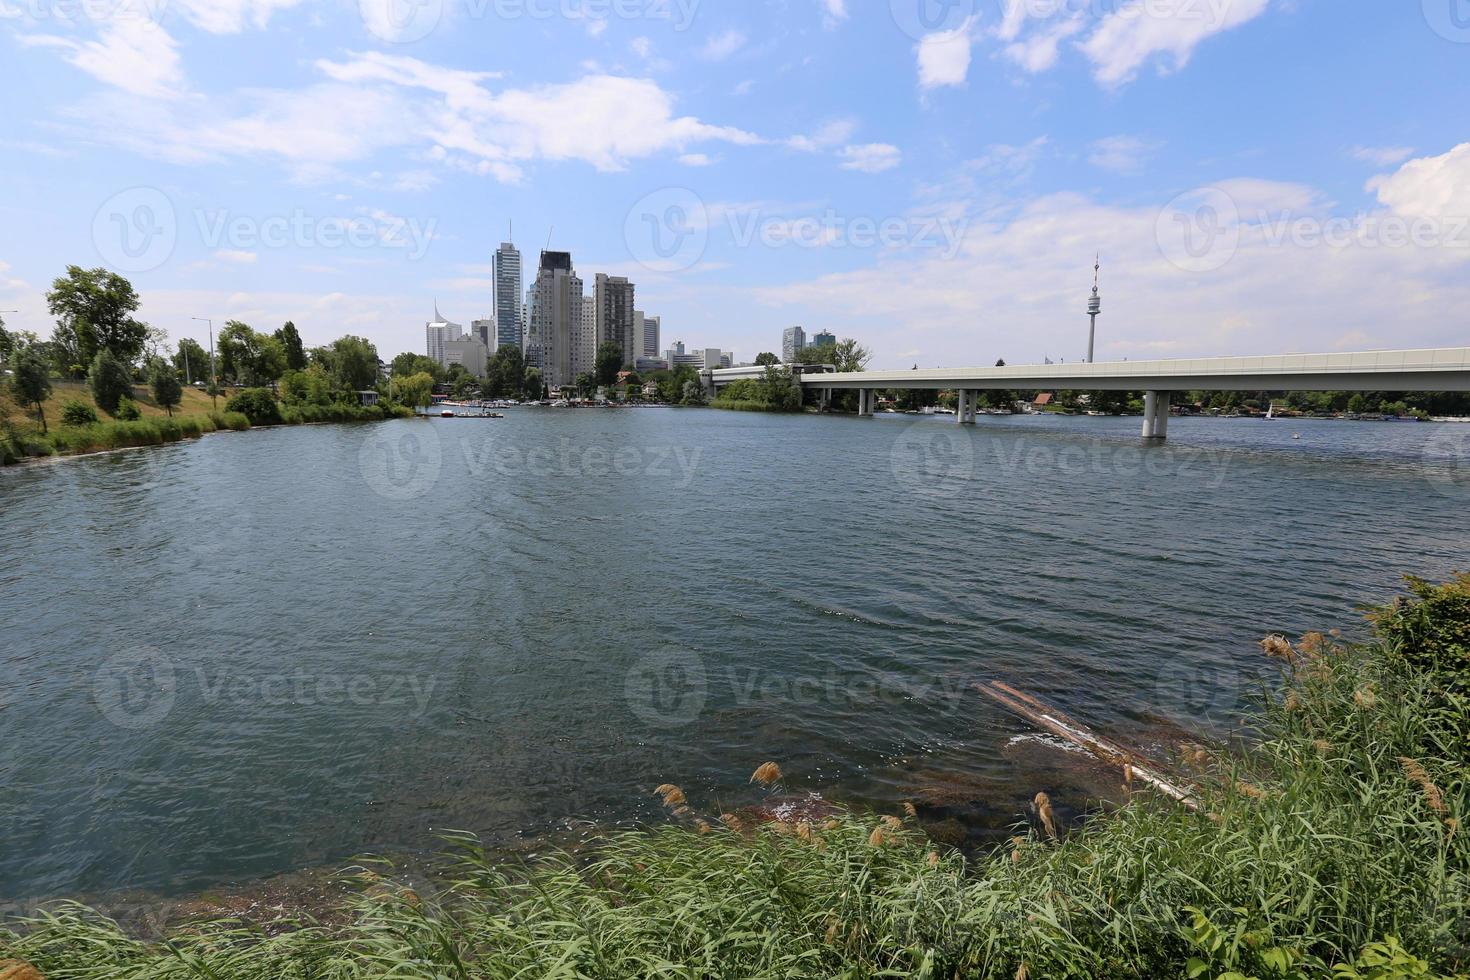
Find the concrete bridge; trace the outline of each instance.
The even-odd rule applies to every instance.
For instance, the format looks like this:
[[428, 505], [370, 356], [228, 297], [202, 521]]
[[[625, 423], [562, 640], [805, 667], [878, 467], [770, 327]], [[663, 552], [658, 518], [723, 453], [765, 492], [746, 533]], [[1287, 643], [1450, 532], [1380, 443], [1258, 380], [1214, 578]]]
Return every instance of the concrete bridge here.
[[[1172, 392], [1192, 390], [1281, 391], [1470, 391], [1470, 348], [1460, 348], [1176, 359], [957, 369], [922, 369], [903, 371], [838, 373], [829, 365], [798, 366], [797, 380], [806, 388], [818, 390], [825, 402], [834, 390], [857, 390], [860, 415], [872, 416], [880, 389], [931, 389], [959, 391], [957, 419], [962, 425], [975, 423], [977, 394], [981, 390], [1117, 390], [1145, 392], [1144, 439], [1166, 438]], [[739, 379], [764, 377], [764, 367], [706, 371], [706, 385], [715, 391]]]

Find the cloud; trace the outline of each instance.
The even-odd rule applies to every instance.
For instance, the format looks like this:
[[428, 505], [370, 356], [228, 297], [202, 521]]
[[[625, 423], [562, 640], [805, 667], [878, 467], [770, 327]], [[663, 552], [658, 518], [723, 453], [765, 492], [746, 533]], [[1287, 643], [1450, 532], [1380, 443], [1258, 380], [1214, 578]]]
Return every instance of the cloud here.
[[213, 256], [224, 261], [236, 264], [254, 264], [258, 258], [257, 252], [234, 249], [219, 249], [212, 252]]
[[630, 43], [631, 50], [640, 58], [647, 59], [651, 54], [653, 49], [652, 42], [648, 37], [641, 36], [633, 39]]
[[20, 40], [26, 46], [55, 48], [63, 52], [63, 59], [107, 85], [145, 98], [166, 99], [179, 95], [186, 86], [176, 43], [168, 33], [152, 21], [134, 17], [121, 17], [109, 22], [102, 30], [98, 40], [84, 42], [56, 35], [21, 35]]
[[327, 80], [300, 90], [249, 89], [214, 103], [197, 98], [176, 106], [148, 100], [93, 99], [75, 111], [76, 117], [114, 142], [143, 155], [183, 163], [202, 163], [235, 156], [276, 156], [290, 163], [298, 179], [312, 181], [338, 176], [334, 168], [390, 148], [417, 149], [427, 162], [512, 183], [523, 178], [523, 165], [536, 160], [585, 162], [606, 173], [625, 169], [629, 161], [671, 151], [687, 155], [695, 144], [713, 142], [753, 145], [765, 142], [754, 134], [676, 114], [673, 97], [652, 80], [597, 74], [564, 84], [493, 90], [497, 74], [439, 67], [411, 57], [368, 52], [314, 65]]
[[1380, 203], [1399, 215], [1443, 220], [1460, 223], [1462, 230], [1470, 219], [1470, 141], [1459, 145], [1443, 155], [1418, 159], [1407, 162], [1394, 174], [1375, 178], [1367, 183], [1368, 189], [1376, 192]]
[[1376, 166], [1385, 167], [1394, 166], [1402, 163], [1414, 154], [1414, 149], [1406, 147], [1367, 147], [1359, 145], [1352, 148], [1349, 152], [1353, 158]]
[[1032, 75], [1046, 71], [1054, 67], [1059, 59], [1061, 42], [1082, 31], [1085, 25], [1082, 17], [1073, 17], [1039, 31], [1026, 39], [1008, 44], [1004, 50], [1005, 57]]
[[926, 35], [919, 43], [916, 49], [920, 87], [926, 90], [941, 87], [963, 85], [967, 77], [972, 55], [971, 20], [967, 19], [965, 23], [953, 30]]
[[880, 173], [898, 167], [902, 161], [902, 152], [894, 145], [879, 143], [845, 147], [839, 154], [843, 161], [841, 168], [872, 174]]
[[737, 30], [731, 29], [721, 34], [713, 36], [709, 39], [700, 51], [701, 57], [707, 60], [716, 61], [725, 60], [734, 54], [746, 44], [747, 39], [745, 35]]
[[825, 30], [833, 30], [849, 17], [845, 0], [821, 0], [824, 15], [823, 22]]
[[1022, 179], [1030, 176], [1042, 152], [1049, 142], [1047, 137], [1041, 136], [1023, 145], [995, 144], [990, 146], [983, 155], [969, 162], [970, 167], [984, 174]]
[[1136, 174], [1152, 154], [1159, 149], [1161, 144], [1131, 136], [1121, 135], [1101, 139], [1090, 144], [1088, 161], [1094, 166], [1119, 174]]
[[1245, 24], [1265, 12], [1271, 0], [1215, 0], [1209, 4], [1195, 0], [1150, 0], [1147, 4], [1133, 0], [1103, 17], [1096, 29], [1080, 46], [1093, 65], [1096, 79], [1106, 86], [1117, 86], [1131, 81], [1142, 66], [1157, 54], [1172, 56], [1165, 70], [1180, 70], [1187, 64], [1197, 46], [1214, 35]]
[[[1271, 229], [1256, 223], [1241, 223], [1239, 247], [1221, 269], [1204, 273], [1184, 271], [1167, 257], [1158, 237], [1162, 201], [1122, 206], [1067, 192], [1024, 200], [1014, 214], [1001, 221], [972, 210], [959, 253], [947, 259], [940, 248], [918, 247], [878, 256], [864, 268], [746, 290], [760, 307], [779, 308], [790, 322], [839, 320], [877, 352], [876, 367], [905, 368], [907, 352], [922, 346], [929, 366], [985, 365], [1002, 356], [1013, 363], [1040, 362], [1043, 356], [1077, 358], [1085, 352], [1087, 325], [1081, 302], [1091, 285], [1093, 255], [1102, 251], [1104, 312], [1099, 328], [1100, 355], [1106, 358], [1283, 352], [1387, 346], [1451, 346], [1459, 343], [1460, 312], [1470, 303], [1470, 248], [1301, 245], [1273, 239]], [[1325, 196], [1315, 188], [1250, 179], [1223, 182], [1245, 215], [1259, 208], [1298, 215], [1302, 207], [1324, 208]], [[1442, 190], [1470, 184], [1449, 171], [1465, 148], [1415, 171], [1415, 181]], [[985, 296], [985, 317], [975, 317], [975, 296]], [[1458, 207], [1432, 194], [1426, 205]], [[1347, 215], [1343, 222], [1372, 224]]]
[[841, 119], [826, 122], [815, 132], [809, 135], [802, 134], [788, 138], [785, 142], [788, 147], [804, 152], [815, 153], [838, 146], [850, 140], [857, 130], [857, 123], [850, 119]]
[[701, 153], [682, 154], [679, 158], [679, 162], [687, 166], [698, 167], [703, 167], [711, 165], [714, 161], [708, 155]]

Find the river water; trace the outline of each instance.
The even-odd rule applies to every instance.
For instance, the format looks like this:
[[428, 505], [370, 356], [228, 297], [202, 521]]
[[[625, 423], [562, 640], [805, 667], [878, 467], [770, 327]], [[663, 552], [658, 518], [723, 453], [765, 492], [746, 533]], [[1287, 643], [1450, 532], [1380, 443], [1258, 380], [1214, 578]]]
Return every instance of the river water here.
[[1437, 577], [1467, 563], [1470, 426], [1175, 419], [1166, 446], [1144, 446], [1136, 419], [984, 418], [972, 429], [945, 418], [784, 417], [684, 409], [518, 410], [504, 417], [269, 429], [0, 471], [0, 898], [147, 889], [170, 894], [346, 861], [353, 853], [433, 850], [438, 831], [462, 827], [500, 843], [664, 817], [651, 787], [676, 781], [702, 813], [758, 801], [748, 774], [769, 758], [787, 770], [785, 791], [892, 809], [909, 799], [981, 836], [1015, 821], [1038, 788], [1079, 809], [1087, 793], [1046, 748], [1017, 741], [1027, 729], [972, 692], [975, 680], [1005, 678], [1108, 733], [1135, 739], [1177, 727], [1224, 735], [1267, 668], [1254, 644], [1266, 632], [1359, 627], [1353, 605], [1391, 595], [1403, 571]]

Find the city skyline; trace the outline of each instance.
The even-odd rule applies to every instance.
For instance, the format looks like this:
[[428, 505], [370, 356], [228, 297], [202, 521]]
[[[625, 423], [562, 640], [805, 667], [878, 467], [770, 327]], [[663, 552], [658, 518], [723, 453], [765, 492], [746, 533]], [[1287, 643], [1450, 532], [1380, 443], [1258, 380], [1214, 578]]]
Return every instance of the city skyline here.
[[[144, 301], [140, 315], [175, 339], [199, 334], [190, 317], [238, 318], [265, 330], [292, 319], [309, 345], [352, 331], [387, 351], [415, 349], [426, 296], [466, 322], [483, 314], [494, 287], [493, 247], [514, 217], [526, 242], [573, 252], [584, 268], [637, 281], [644, 309], [656, 309], [684, 334], [757, 354], [780, 323], [864, 338], [880, 367], [1083, 358], [1087, 333], [1075, 310], [1097, 250], [1109, 257], [1109, 307], [1098, 359], [1453, 344], [1470, 291], [1470, 144], [1458, 117], [1458, 76], [1470, 37], [1433, 4], [1368, 5], [1347, 19], [1325, 0], [1159, 0], [1122, 7], [975, 1], [950, 6], [960, 19], [922, 28], [904, 2], [860, 8], [842, 0], [746, 5], [717, 1], [664, 8], [687, 19], [610, 15], [519, 17], [437, 1], [412, 8], [440, 14], [432, 24], [376, 15], [399, 0], [334, 8], [289, 0], [171, 4], [157, 20], [125, 3], [69, 18], [35, 4], [4, 20], [6, 138], [0, 220], [27, 231], [25, 248], [0, 249], [0, 303], [13, 327], [50, 334], [43, 292], [68, 264], [104, 265], [131, 277]], [[1332, 99], [1317, 84], [1335, 62], [1396, 68], [1334, 74]]]

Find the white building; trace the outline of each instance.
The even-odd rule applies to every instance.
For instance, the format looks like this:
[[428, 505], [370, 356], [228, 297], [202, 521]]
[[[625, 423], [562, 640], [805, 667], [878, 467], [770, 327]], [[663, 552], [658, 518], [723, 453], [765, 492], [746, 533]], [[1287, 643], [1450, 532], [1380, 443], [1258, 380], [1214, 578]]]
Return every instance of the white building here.
[[801, 326], [793, 326], [785, 330], [783, 334], [782, 355], [782, 362], [789, 364], [794, 363], [798, 354], [806, 348], [806, 334]]
[[434, 319], [426, 324], [426, 354], [430, 359], [447, 366], [445, 359], [445, 344], [461, 338], [463, 331], [462, 325], [445, 320], [438, 310], [436, 301], [434, 309]]
[[523, 300], [524, 291], [521, 254], [510, 241], [501, 244], [494, 257], [494, 294], [496, 331], [492, 351], [502, 345], [511, 344], [524, 347], [525, 322]]
[[470, 328], [469, 335], [477, 339], [489, 350], [493, 350], [495, 346], [495, 321], [491, 318], [484, 317], [472, 320]]
[[634, 362], [641, 358], [659, 358], [660, 342], [661, 321], [660, 317], [647, 315], [642, 311], [635, 310], [633, 330]]
[[635, 285], [626, 278], [598, 273], [595, 278], [596, 330], [596, 344], [616, 343], [622, 351], [625, 364], [632, 364], [638, 353], [634, 341], [635, 310], [634, 305]]
[[596, 305], [594, 296], [583, 296], [581, 324], [574, 341], [572, 371], [570, 380], [573, 384], [580, 374], [595, 374], [597, 341], [596, 324]]
[[570, 253], [543, 251], [535, 283], [531, 291], [530, 314], [524, 349], [527, 365], [541, 369], [543, 382], [552, 389], [571, 384], [575, 381], [574, 362], [579, 359], [575, 354], [583, 326], [583, 283], [573, 269]]

